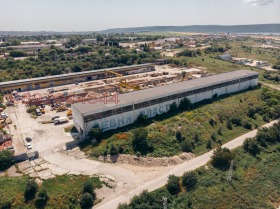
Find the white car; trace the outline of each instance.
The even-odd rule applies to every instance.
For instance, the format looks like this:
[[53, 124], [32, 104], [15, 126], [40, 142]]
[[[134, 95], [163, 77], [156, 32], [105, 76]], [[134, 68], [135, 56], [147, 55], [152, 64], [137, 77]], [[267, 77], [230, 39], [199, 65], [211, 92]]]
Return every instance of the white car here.
[[1, 113], [1, 118], [7, 118], [9, 116], [4, 112]]
[[31, 142], [28, 142], [24, 145], [26, 146], [28, 150], [32, 149], [32, 147]]

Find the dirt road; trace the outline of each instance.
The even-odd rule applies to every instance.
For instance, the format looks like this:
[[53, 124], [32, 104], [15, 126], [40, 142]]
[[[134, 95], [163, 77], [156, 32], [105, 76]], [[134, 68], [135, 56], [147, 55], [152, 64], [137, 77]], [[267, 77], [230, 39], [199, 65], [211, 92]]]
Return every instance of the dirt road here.
[[[121, 203], [129, 202], [130, 199], [134, 196], [139, 194], [144, 190], [152, 191], [165, 185], [167, 181], [169, 175], [174, 175], [181, 176], [184, 172], [194, 170], [206, 164], [210, 159], [214, 151], [210, 151], [189, 161], [186, 162], [175, 167], [171, 170], [170, 171], [165, 173], [157, 178], [146, 183], [130, 191], [128, 191], [117, 197], [108, 201], [104, 200], [104, 201], [93, 208], [100, 209], [108, 209], [108, 208], [112, 209], [117, 208], [117, 206]], [[238, 147], [241, 146], [246, 138], [254, 137], [256, 135], [257, 131], [258, 130], [252, 130], [254, 131], [248, 132], [248, 133], [236, 138], [222, 146], [231, 149], [233, 149]], [[276, 123], [278, 121], [276, 120], [264, 125], [264, 127], [269, 127]]]

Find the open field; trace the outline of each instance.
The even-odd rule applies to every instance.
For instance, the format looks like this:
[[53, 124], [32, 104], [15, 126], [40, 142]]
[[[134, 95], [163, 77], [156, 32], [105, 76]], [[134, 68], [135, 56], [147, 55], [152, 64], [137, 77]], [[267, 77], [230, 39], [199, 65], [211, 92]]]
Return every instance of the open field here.
[[[48, 202], [45, 208], [47, 209], [80, 208], [79, 204], [79, 200], [82, 194], [82, 187], [85, 181], [91, 181], [95, 189], [102, 187], [102, 183], [99, 179], [94, 177], [80, 176], [60, 176], [55, 178], [44, 181], [40, 187], [39, 185], [39, 191], [45, 189], [47, 191], [49, 198]], [[20, 178], [0, 177], [0, 194], [1, 192], [0, 201], [0, 206], [6, 202], [11, 202], [12, 208], [23, 209], [31, 209], [35, 208], [34, 204], [34, 200], [28, 203], [24, 203], [24, 191], [28, 178], [29, 177], [25, 176]]]
[[[207, 151], [207, 143], [211, 143], [211, 147], [215, 147], [219, 144], [222, 144], [244, 133], [248, 132], [248, 129], [260, 126], [265, 123], [264, 118], [266, 121], [268, 112], [263, 115], [256, 113], [253, 117], [249, 117], [249, 110], [266, 108], [268, 100], [264, 98], [262, 93], [265, 89], [258, 89], [229, 96], [223, 99], [220, 99], [205, 105], [199, 106], [190, 111], [174, 114], [167, 113], [163, 116], [156, 117], [146, 128], [148, 132], [148, 140], [153, 146], [153, 150], [147, 155], [157, 157], [168, 156], [172, 156], [182, 152], [182, 143], [185, 141], [192, 144], [192, 150], [194, 154], [200, 154]], [[109, 148], [113, 145], [122, 149], [123, 153], [132, 154], [136, 154], [133, 150], [132, 145], [133, 137], [132, 130], [138, 126], [136, 125], [124, 128], [118, 131], [105, 133], [100, 144], [92, 146], [85, 143], [81, 146], [86, 153], [92, 156], [97, 157], [103, 154], [106, 149], [109, 154]], [[243, 122], [240, 123], [249, 123], [250, 125], [246, 127], [240, 124], [233, 125], [231, 130], [228, 126], [228, 121], [236, 120], [238, 118], [242, 118]], [[273, 91], [268, 91], [272, 94], [278, 95], [278, 99], [275, 100], [275, 105], [280, 105], [279, 92]], [[181, 134], [182, 141], [178, 140], [175, 136], [178, 130]], [[214, 121], [215, 125], [211, 124], [210, 120]]]

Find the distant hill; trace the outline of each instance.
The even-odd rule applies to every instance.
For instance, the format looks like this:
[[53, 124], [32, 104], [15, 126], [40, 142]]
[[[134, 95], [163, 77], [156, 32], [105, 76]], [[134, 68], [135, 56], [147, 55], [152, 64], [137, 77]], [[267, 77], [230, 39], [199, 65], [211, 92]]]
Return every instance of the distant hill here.
[[45, 31], [0, 31], [0, 35], [8, 36], [9, 35], [21, 36], [30, 35], [68, 35], [70, 34], [83, 35], [95, 33], [129, 33], [146, 31], [157, 32], [187, 32], [210, 33], [228, 33], [226, 32], [233, 33], [261, 33], [259, 34], [268, 33], [275, 33], [280, 34], [280, 24], [258, 24], [254, 25], [233, 25], [229, 26], [217, 25], [203, 25], [181, 26], [152, 26], [142, 27], [120, 28], [116, 28], [99, 31], [77, 31], [73, 32]]
[[234, 25], [230, 26], [214, 25], [203, 25], [181, 26], [151, 26], [143, 27], [121, 28], [109, 29], [101, 31], [99, 32], [103, 33], [128, 33], [145, 31], [158, 32], [166, 32], [170, 31], [175, 32], [189, 32], [210, 33], [228, 33], [226, 32], [235, 33], [280, 33], [280, 24], [259, 24], [255, 25]]

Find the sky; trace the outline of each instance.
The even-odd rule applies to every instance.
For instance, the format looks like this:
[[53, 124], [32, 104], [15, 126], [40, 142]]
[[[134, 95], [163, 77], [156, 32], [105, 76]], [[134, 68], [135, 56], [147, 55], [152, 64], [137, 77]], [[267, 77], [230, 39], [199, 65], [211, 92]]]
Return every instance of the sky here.
[[0, 31], [97, 31], [105, 29], [114, 28], [152, 26], [169, 26], [198, 25], [236, 25], [253, 24], [280, 23], [280, 0], [0, 0]]

